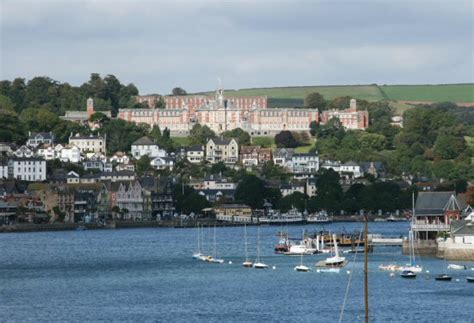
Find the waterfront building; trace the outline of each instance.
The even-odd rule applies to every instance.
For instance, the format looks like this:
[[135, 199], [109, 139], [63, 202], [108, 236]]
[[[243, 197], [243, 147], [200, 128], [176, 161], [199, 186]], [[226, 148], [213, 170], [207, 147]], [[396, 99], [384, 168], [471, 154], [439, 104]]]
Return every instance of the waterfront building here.
[[43, 159], [30, 157], [30, 158], [25, 157], [21, 158], [20, 157], [16, 157], [9, 160], [8, 168], [9, 177], [19, 180], [28, 181], [42, 181], [46, 180], [46, 161]]
[[69, 139], [69, 145], [73, 145], [78, 147], [81, 153], [91, 152], [98, 153], [106, 153], [106, 134], [104, 137], [99, 135], [97, 136], [92, 135], [86, 136], [81, 136], [79, 133], [73, 136], [71, 132]]
[[146, 155], [152, 159], [158, 157], [166, 157], [167, 153], [164, 149], [160, 149], [158, 145], [149, 138], [145, 136], [132, 143], [131, 148], [131, 153], [134, 159], [139, 159]]
[[141, 186], [139, 181], [131, 181], [129, 182], [119, 182], [118, 187], [116, 193], [116, 204], [122, 211], [122, 218], [126, 220], [143, 220], [143, 190]]
[[236, 140], [232, 138], [230, 139], [213, 138], [209, 139], [206, 145], [206, 160], [213, 164], [223, 161], [226, 164], [233, 164], [237, 163], [239, 155], [239, 149], [238, 144]]
[[223, 204], [213, 208], [216, 215], [216, 219], [221, 221], [237, 223], [252, 223], [258, 220], [252, 216], [252, 211], [250, 206], [243, 204]]
[[53, 145], [55, 140], [55, 135], [51, 132], [45, 132], [33, 133], [29, 132], [29, 136], [26, 145], [29, 147], [36, 148], [40, 145], [42, 144]]
[[411, 228], [414, 233], [415, 238], [421, 240], [436, 240], [439, 233], [447, 233], [450, 229], [451, 220], [459, 220], [464, 207], [456, 197], [456, 193], [452, 191], [447, 192], [419, 192], [416, 202], [415, 209], [415, 216], [412, 222]]

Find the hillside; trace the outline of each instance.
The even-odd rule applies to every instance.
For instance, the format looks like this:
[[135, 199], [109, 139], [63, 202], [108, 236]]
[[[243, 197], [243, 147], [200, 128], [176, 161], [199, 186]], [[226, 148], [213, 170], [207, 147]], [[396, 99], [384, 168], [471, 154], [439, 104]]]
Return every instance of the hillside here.
[[[330, 86], [312, 86], [290, 87], [257, 88], [253, 88], [234, 90], [228, 89], [225, 93], [229, 96], [255, 96], [264, 95], [269, 97], [269, 102], [270, 106], [284, 106], [301, 105], [305, 96], [309, 93], [314, 92], [318, 92], [329, 100], [342, 96], [349, 96], [358, 99], [373, 101], [385, 99], [395, 101], [420, 101], [443, 102], [447, 101], [464, 103], [465, 102], [474, 102], [474, 83], [469, 84], [424, 85], [387, 85], [379, 86], [374, 84], [370, 85], [352, 85]], [[204, 92], [207, 94], [214, 92]]]

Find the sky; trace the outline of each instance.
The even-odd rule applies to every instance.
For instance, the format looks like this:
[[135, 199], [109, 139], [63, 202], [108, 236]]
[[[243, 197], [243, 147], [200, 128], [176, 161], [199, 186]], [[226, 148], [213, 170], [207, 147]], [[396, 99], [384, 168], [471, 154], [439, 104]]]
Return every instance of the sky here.
[[58, 81], [78, 85], [88, 80], [91, 73], [114, 74], [123, 84], [134, 83], [142, 94], [153, 93], [168, 94], [173, 87], [179, 86], [190, 92], [213, 90], [221, 84], [226, 89], [261, 87], [348, 84], [417, 84], [474, 83], [474, 1], [452, 0], [441, 1], [429, 0], [366, 1], [268, 0], [251, 1], [247, 0], [156, 1], [146, 0], [62, 0], [53, 1], [31, 0], [0, 0], [0, 79], [31, 78], [35, 76], [48, 76]]

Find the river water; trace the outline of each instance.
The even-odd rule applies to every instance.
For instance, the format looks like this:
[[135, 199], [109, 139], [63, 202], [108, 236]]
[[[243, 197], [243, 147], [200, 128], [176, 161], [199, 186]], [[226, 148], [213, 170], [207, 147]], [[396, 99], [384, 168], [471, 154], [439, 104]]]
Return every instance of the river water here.
[[[363, 255], [359, 255], [340, 274], [295, 272], [293, 268], [300, 262], [300, 258], [273, 254], [273, 250], [280, 227], [265, 226], [260, 229], [261, 259], [275, 269], [264, 270], [246, 269], [241, 266], [244, 254], [243, 227], [217, 228], [216, 233], [218, 255], [226, 259], [224, 264], [210, 264], [197, 261], [191, 257], [197, 246], [197, 230], [164, 228], [61, 232], [15, 233], [0, 235], [0, 321], [148, 321], [215, 322], [219, 321], [252, 322], [333, 322], [338, 320], [349, 280], [349, 290], [343, 318], [344, 322], [362, 321], [364, 316], [363, 289]], [[467, 284], [465, 276], [474, 276], [474, 271], [451, 271], [453, 282], [437, 282], [432, 276], [445, 272], [445, 261], [432, 258], [420, 258], [420, 264], [431, 273], [419, 275], [415, 280], [406, 280], [378, 270], [378, 264], [397, 262], [404, 265], [408, 260], [398, 247], [377, 247], [370, 256], [369, 272], [370, 316], [373, 322], [474, 322], [474, 284]], [[371, 223], [369, 231], [397, 237], [408, 232], [408, 223]], [[361, 230], [362, 223], [335, 223], [326, 225], [324, 229], [339, 232]], [[290, 237], [300, 237], [303, 229], [311, 231], [322, 230], [321, 225], [289, 226]], [[248, 227], [249, 253], [254, 258], [256, 253], [257, 227]], [[305, 256], [303, 261], [308, 267], [327, 256], [323, 255]], [[211, 247], [212, 230], [205, 229], [205, 248]], [[470, 267], [474, 267], [474, 263], [464, 263]]]

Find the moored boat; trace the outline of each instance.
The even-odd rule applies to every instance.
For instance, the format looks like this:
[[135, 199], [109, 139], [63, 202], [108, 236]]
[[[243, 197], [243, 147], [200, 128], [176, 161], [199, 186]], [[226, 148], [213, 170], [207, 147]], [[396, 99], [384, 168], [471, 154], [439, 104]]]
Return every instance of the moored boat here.
[[291, 224], [301, 224], [305, 222], [304, 219], [303, 214], [295, 208], [291, 208], [287, 213], [280, 213], [271, 209], [268, 213], [267, 216], [259, 218], [259, 223], [264, 224], [274, 225]]
[[416, 278], [416, 273], [412, 272], [414, 271], [406, 270], [405, 270], [399, 275], [403, 278], [409, 279], [413, 279]]
[[474, 283], [474, 277], [466, 277], [468, 283]]
[[248, 246], [247, 238], [247, 234], [246, 225], [244, 227], [244, 236], [245, 242], [244, 240], [245, 246], [245, 260], [242, 264], [244, 267], [249, 268], [253, 266], [253, 262], [249, 260], [248, 255], [248, 250], [247, 246]]
[[453, 264], [449, 264], [447, 268], [449, 269], [456, 270], [465, 270], [468, 268], [464, 265]]
[[310, 214], [306, 219], [306, 222], [309, 223], [330, 223], [331, 221], [326, 211], [321, 211], [319, 212]]
[[390, 271], [394, 272], [396, 271], [400, 271], [400, 266], [395, 264], [390, 264], [386, 265], [382, 264], [378, 266], [379, 270], [386, 271]]
[[258, 269], [267, 269], [268, 267], [268, 265], [267, 265], [261, 261], [260, 256], [260, 227], [258, 227], [257, 232], [257, 257], [255, 263], [253, 264], [253, 268]]
[[295, 267], [294, 270], [300, 272], [308, 272], [312, 270], [308, 267], [304, 265], [299, 265]]
[[443, 275], [439, 275], [435, 277], [435, 280], [438, 281], [451, 281], [452, 279], [452, 277], [446, 274], [441, 274]]

